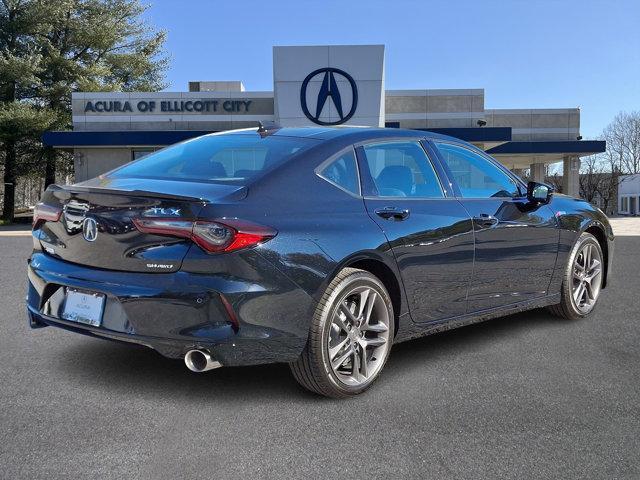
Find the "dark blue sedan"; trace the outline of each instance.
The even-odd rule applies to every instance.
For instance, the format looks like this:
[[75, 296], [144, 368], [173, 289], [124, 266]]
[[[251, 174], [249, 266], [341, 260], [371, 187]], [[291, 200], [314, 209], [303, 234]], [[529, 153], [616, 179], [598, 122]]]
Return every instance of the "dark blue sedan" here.
[[457, 139], [416, 131], [364, 128], [261, 128], [207, 135], [166, 148], [85, 183], [48, 188], [34, 215], [33, 236], [34, 250], [29, 262], [28, 316], [33, 329], [49, 325], [84, 334], [151, 347], [169, 358], [183, 358], [189, 369], [199, 372], [221, 367], [288, 361], [295, 378], [309, 390], [335, 398], [362, 393], [379, 375], [395, 342], [528, 309], [546, 307], [561, 318], [578, 319], [591, 313], [609, 277], [613, 251], [613, 233], [605, 215], [585, 201], [554, 193], [548, 185], [531, 182], [526, 184], [482, 151]]

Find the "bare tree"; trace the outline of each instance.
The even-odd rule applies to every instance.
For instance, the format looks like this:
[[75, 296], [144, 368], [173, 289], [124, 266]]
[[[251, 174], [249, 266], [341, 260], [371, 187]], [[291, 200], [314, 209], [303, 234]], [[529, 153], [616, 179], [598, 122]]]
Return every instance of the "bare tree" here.
[[618, 182], [620, 174], [618, 166], [609, 162], [610, 157], [606, 153], [593, 155], [583, 158], [581, 164], [581, 170], [579, 178], [580, 196], [591, 203], [595, 204], [598, 203], [606, 213], [614, 213], [617, 200]]
[[557, 169], [550, 165], [545, 165], [545, 182], [549, 184], [554, 187], [555, 191], [562, 193], [563, 191], [563, 176], [559, 173]]
[[593, 203], [599, 195], [601, 188], [601, 184], [603, 181], [603, 177], [605, 165], [597, 155], [590, 155], [590, 156], [583, 158], [581, 162], [581, 169], [579, 179], [580, 197], [591, 203]]
[[624, 174], [635, 174], [640, 173], [640, 111], [633, 111], [631, 112], [620, 112], [604, 130], [603, 136], [607, 143], [606, 161], [609, 165], [612, 172], [617, 170]]
[[582, 158], [579, 178], [580, 196], [591, 203], [599, 204], [606, 213], [614, 213], [617, 207], [618, 186], [621, 181], [621, 175], [640, 173], [640, 110], [630, 112], [620, 112], [603, 131], [601, 138], [606, 140], [607, 148], [605, 152]]

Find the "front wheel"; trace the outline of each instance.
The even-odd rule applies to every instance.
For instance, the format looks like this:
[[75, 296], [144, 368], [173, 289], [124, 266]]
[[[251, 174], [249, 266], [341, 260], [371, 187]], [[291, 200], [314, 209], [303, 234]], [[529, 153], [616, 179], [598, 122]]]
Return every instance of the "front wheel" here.
[[394, 328], [394, 315], [392, 302], [386, 289], [378, 278], [366, 271], [346, 267], [331, 282], [318, 305], [315, 312], [306, 346], [298, 360], [290, 364], [291, 371], [298, 382], [309, 390], [328, 397], [342, 398], [359, 394], [368, 388], [379, 375], [388, 357], [393, 340]]
[[602, 250], [599, 243], [593, 235], [585, 232], [579, 237], [570, 254], [562, 285], [560, 303], [549, 307], [550, 311], [558, 316], [572, 320], [585, 317], [594, 309], [599, 297], [602, 285], [604, 264]]

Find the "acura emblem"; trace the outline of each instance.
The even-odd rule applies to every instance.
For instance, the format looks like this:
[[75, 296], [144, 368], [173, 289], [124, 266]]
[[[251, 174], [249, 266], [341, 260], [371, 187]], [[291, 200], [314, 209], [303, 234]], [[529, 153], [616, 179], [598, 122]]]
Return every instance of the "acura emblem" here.
[[85, 218], [82, 225], [82, 231], [83, 237], [86, 241], [91, 242], [95, 241], [97, 237], [98, 230], [97, 229], [97, 225], [96, 221], [92, 218]]
[[[315, 70], [308, 75], [304, 80], [301, 87], [300, 95], [301, 107], [305, 116], [313, 122], [320, 125], [337, 125], [345, 123], [354, 115], [357, 105], [358, 95], [355, 80], [346, 72], [336, 68], [328, 67]], [[309, 82], [316, 79], [321, 80], [321, 85], [319, 90], [315, 107], [315, 114], [310, 113], [307, 103], [307, 91]], [[329, 121], [319, 120], [326, 103], [330, 97], [339, 118], [337, 121]], [[337, 83], [342, 79], [341, 88], [345, 88], [344, 81], [345, 79], [351, 91], [351, 104], [349, 110], [345, 112], [340, 89]]]

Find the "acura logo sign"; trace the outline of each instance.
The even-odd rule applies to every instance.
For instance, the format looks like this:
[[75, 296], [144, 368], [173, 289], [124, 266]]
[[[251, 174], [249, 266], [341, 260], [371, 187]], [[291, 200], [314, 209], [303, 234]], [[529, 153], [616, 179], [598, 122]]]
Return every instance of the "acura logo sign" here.
[[[301, 107], [305, 116], [315, 123], [321, 125], [338, 125], [347, 122], [354, 114], [357, 106], [358, 96], [357, 87], [353, 78], [346, 72], [336, 68], [328, 67], [315, 70], [306, 76], [302, 84], [300, 94]], [[320, 81], [321, 83], [315, 106], [315, 111], [311, 112], [307, 103], [307, 90], [311, 81]], [[320, 119], [322, 113], [329, 98], [332, 103], [339, 119], [335, 121], [326, 121]], [[343, 97], [347, 97], [348, 89], [350, 89], [351, 97], [350, 104], [345, 105]], [[348, 105], [349, 109], [345, 109]]]
[[96, 221], [92, 218], [85, 218], [82, 225], [82, 231], [83, 237], [86, 241], [91, 242], [95, 241], [97, 237], [98, 230]]

